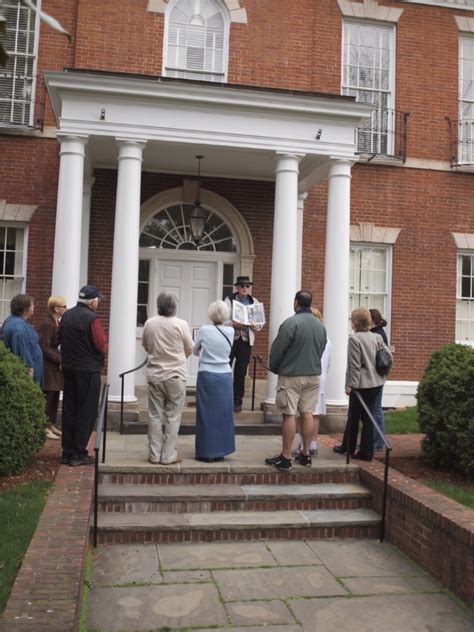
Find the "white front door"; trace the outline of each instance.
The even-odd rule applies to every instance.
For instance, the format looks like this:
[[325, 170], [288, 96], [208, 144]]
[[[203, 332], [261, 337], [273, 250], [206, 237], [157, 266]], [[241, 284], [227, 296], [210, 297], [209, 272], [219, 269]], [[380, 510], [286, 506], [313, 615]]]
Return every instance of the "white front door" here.
[[[193, 328], [197, 328], [208, 322], [208, 316], [207, 311], [210, 303], [216, 300], [217, 284], [217, 262], [184, 261], [171, 259], [157, 259], [150, 280], [150, 286], [153, 290], [150, 302], [153, 307], [149, 315], [156, 315], [156, 298], [161, 291], [174, 291], [179, 298], [177, 316], [187, 321], [192, 332]], [[194, 386], [196, 382], [198, 365], [198, 358], [191, 356], [188, 360], [188, 386]], [[144, 357], [144, 351], [141, 347], [141, 337], [137, 342], [137, 365]], [[144, 370], [137, 380], [137, 384], [145, 383]]]

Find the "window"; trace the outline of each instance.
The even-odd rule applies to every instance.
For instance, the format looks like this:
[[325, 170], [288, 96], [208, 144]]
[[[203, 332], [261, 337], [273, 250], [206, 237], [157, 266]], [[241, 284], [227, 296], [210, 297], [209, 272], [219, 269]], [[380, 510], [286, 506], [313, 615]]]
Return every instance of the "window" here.
[[195, 205], [187, 204], [177, 204], [162, 210], [149, 220], [143, 230], [140, 237], [140, 247], [154, 249], [192, 250], [218, 252], [237, 252], [236, 243], [228, 226], [221, 218], [212, 211], [201, 207], [208, 214], [202, 240], [196, 245], [192, 238], [189, 223], [189, 219]]
[[474, 163], [474, 37], [470, 36], [464, 36], [460, 38], [459, 89], [459, 118], [460, 116], [458, 135], [459, 151], [458, 160], [460, 164], [470, 164]]
[[393, 109], [394, 99], [394, 38], [395, 28], [391, 26], [345, 21], [343, 35], [342, 94], [354, 96], [360, 102], [374, 105], [374, 111], [365, 124], [357, 130], [357, 145], [359, 153], [392, 155], [393, 151], [394, 113]]
[[[39, 29], [39, 22], [34, 12], [18, 0], [3, 0], [2, 5], [3, 14], [6, 20], [6, 37], [4, 41], [4, 46], [9, 55], [9, 59], [5, 68], [0, 67], [0, 124], [14, 124], [26, 126], [31, 126], [33, 118], [33, 106], [35, 87], [36, 57], [37, 37]], [[40, 6], [40, 0], [33, 0], [34, 4]]]
[[222, 300], [234, 293], [234, 264], [223, 264], [223, 281]]
[[26, 267], [25, 258], [25, 246], [26, 228], [10, 225], [0, 224], [0, 323], [10, 314], [10, 300], [17, 294], [23, 292], [25, 280], [25, 271]]
[[379, 309], [383, 316], [389, 321], [388, 314], [389, 310], [390, 266], [389, 266], [391, 250], [386, 246], [351, 245], [350, 254], [350, 279], [349, 314], [356, 308], [360, 306]]
[[138, 296], [137, 305], [137, 327], [143, 327], [148, 317], [149, 292], [150, 266], [150, 260], [146, 259], [140, 259], [139, 262]]
[[459, 253], [457, 260], [456, 309], [456, 342], [474, 345], [474, 253]]
[[226, 81], [229, 32], [229, 21], [227, 9], [217, 0], [176, 0], [170, 7], [166, 14], [164, 64], [163, 75], [171, 77], [208, 81], [221, 82]]

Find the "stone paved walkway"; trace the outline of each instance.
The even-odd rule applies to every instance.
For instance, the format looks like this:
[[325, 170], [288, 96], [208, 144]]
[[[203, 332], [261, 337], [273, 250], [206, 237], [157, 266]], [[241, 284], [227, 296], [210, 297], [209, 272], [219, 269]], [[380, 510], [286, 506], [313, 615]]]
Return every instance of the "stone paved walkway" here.
[[333, 630], [340, 632], [473, 632], [474, 619], [471, 613], [461, 606], [436, 582], [389, 544], [372, 541], [320, 541], [268, 541], [237, 543], [193, 544], [124, 545], [102, 547], [95, 552], [89, 606], [88, 624], [90, 632], [134, 631], [203, 630], [245, 632], [264, 630], [271, 632], [328, 632]]

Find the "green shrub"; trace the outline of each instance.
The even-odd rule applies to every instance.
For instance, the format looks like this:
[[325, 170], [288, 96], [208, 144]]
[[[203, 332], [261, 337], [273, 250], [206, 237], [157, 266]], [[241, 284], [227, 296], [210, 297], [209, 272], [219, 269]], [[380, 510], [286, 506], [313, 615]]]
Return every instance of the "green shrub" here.
[[47, 423], [44, 398], [40, 387], [32, 382], [26, 367], [21, 360], [5, 348], [4, 344], [0, 342], [0, 476], [4, 476], [17, 473], [27, 465], [33, 455], [43, 446], [46, 437], [45, 430]]
[[474, 477], [474, 348], [457, 344], [450, 344], [432, 355], [424, 376], [419, 384], [417, 396], [417, 404], [420, 429], [426, 436], [422, 443], [422, 455], [433, 467], [447, 467], [457, 469], [468, 477]]

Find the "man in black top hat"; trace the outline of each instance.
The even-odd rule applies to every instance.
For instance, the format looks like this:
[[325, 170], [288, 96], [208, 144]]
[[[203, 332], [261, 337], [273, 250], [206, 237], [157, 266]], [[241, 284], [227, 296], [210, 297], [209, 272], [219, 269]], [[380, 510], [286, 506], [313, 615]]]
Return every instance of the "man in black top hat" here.
[[[230, 356], [230, 360], [231, 366], [235, 359], [234, 368], [234, 412], [239, 413], [242, 409], [242, 403], [245, 391], [245, 379], [252, 349], [255, 339], [255, 332], [261, 330], [264, 325], [258, 324], [245, 325], [240, 322], [232, 321], [232, 325], [235, 331], [234, 340]], [[232, 315], [233, 301], [238, 301], [244, 305], [258, 304], [260, 302], [252, 296], [251, 293], [253, 283], [248, 276], [238, 276], [235, 283], [236, 292], [226, 298], [225, 301], [229, 307]]]
[[73, 466], [88, 465], [95, 461], [87, 452], [87, 445], [93, 429], [97, 415], [101, 384], [101, 373], [107, 348], [107, 337], [97, 312], [99, 301], [104, 298], [95, 286], [88, 285], [81, 288], [76, 306], [65, 312], [60, 322], [59, 339], [61, 345], [62, 367], [64, 378], [62, 424], [62, 455], [61, 462]]

